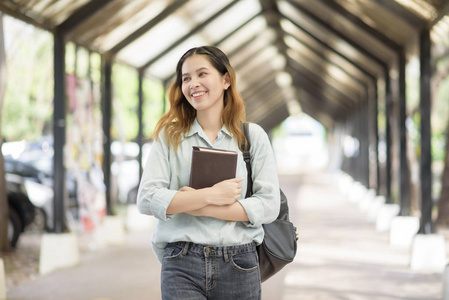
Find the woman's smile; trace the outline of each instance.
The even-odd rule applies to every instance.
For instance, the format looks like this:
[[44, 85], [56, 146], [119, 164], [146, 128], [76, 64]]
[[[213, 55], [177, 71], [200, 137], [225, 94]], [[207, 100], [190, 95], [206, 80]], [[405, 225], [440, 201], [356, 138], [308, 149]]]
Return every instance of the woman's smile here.
[[197, 100], [199, 99], [207, 93], [206, 91], [199, 91], [197, 92], [193, 92], [191, 95], [191, 96], [193, 100]]

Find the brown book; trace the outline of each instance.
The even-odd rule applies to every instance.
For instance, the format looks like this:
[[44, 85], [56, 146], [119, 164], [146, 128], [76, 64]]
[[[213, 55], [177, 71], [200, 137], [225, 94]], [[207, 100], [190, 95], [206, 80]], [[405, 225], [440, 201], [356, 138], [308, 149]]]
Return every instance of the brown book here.
[[236, 176], [237, 159], [237, 152], [225, 150], [200, 147], [194, 146], [192, 152], [192, 158], [190, 180], [190, 187], [198, 189], [210, 187], [221, 181], [233, 178]]

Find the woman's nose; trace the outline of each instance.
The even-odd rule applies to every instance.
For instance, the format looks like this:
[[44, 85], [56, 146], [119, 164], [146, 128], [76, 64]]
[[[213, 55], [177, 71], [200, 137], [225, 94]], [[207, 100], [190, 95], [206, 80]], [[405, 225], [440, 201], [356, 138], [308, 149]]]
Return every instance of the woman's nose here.
[[197, 87], [199, 85], [198, 80], [197, 80], [193, 78], [192, 77], [190, 84], [190, 88], [193, 89]]

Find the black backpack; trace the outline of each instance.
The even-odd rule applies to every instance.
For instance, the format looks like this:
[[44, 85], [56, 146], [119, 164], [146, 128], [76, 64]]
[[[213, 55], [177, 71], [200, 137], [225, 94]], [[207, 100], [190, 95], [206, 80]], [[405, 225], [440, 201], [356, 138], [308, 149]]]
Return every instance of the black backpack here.
[[[293, 261], [297, 251], [297, 243], [298, 237], [296, 231], [296, 227], [289, 221], [289, 211], [287, 198], [280, 188], [280, 211], [276, 220], [271, 223], [262, 225], [265, 233], [264, 240], [257, 248], [259, 259], [259, 264], [261, 279], [262, 283], [278, 272], [289, 263]], [[250, 149], [250, 144], [248, 123], [243, 123], [243, 130], [247, 140], [243, 147], [243, 155], [247, 170], [248, 176], [247, 181], [248, 183], [246, 197], [251, 197], [253, 188]]]

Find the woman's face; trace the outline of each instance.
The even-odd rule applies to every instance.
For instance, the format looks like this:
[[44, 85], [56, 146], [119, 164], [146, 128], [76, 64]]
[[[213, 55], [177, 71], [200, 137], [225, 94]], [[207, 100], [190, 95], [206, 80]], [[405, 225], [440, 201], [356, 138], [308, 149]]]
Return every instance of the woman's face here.
[[213, 66], [205, 56], [201, 55], [193, 55], [185, 60], [182, 67], [182, 93], [191, 105], [200, 113], [211, 111], [221, 112], [223, 108], [223, 103], [224, 91], [230, 86], [228, 74], [222, 75]]

